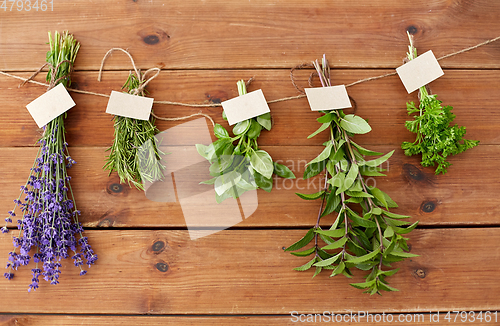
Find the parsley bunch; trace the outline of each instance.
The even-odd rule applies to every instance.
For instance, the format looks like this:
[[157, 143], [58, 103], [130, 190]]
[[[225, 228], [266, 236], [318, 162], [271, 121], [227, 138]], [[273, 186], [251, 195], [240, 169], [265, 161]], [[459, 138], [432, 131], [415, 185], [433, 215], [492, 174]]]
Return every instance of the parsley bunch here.
[[[446, 173], [448, 167], [452, 164], [446, 160], [449, 155], [455, 155], [478, 145], [479, 141], [463, 139], [466, 133], [466, 127], [451, 124], [456, 116], [450, 111], [454, 108], [450, 106], [442, 106], [436, 95], [429, 95], [425, 86], [419, 89], [420, 103], [418, 107], [412, 102], [407, 102], [407, 111], [410, 116], [414, 114], [414, 120], [404, 122], [406, 127], [410, 132], [418, 134], [414, 143], [408, 142], [403, 142], [401, 146], [407, 156], [422, 154], [422, 158], [421, 165], [426, 167], [438, 165], [434, 174]], [[417, 51], [413, 44], [412, 36], [408, 33], [410, 40], [409, 52], [407, 54], [408, 61], [417, 58]]]
[[[219, 139], [208, 146], [196, 144], [197, 152], [211, 163], [210, 174], [214, 178], [200, 183], [205, 184], [214, 184], [216, 200], [219, 204], [227, 198], [237, 198], [247, 191], [255, 190], [260, 188], [268, 192], [272, 190], [273, 185], [272, 174], [285, 178], [295, 179], [295, 174], [287, 167], [278, 163], [273, 163], [272, 157], [265, 151], [259, 148], [257, 141], [262, 129], [270, 130], [272, 126], [270, 112], [256, 117], [239, 122], [233, 128], [234, 137], [230, 136], [227, 130], [219, 124], [214, 125], [214, 134]], [[241, 80], [237, 82], [239, 96], [247, 93], [245, 82]], [[223, 119], [227, 119], [223, 111]]]
[[[351, 137], [355, 134], [365, 134], [372, 130], [369, 124], [361, 117], [345, 113], [341, 110], [321, 111], [324, 115], [317, 119], [323, 125], [307, 138], [311, 138], [323, 131], [330, 131], [330, 140], [324, 143], [324, 149], [318, 156], [308, 163], [303, 178], [307, 179], [324, 171], [325, 175], [324, 189], [314, 194], [296, 194], [304, 200], [321, 200], [316, 223], [300, 240], [285, 249], [298, 257], [312, 256], [307, 263], [294, 269], [302, 272], [315, 267], [314, 277], [324, 270], [331, 271], [331, 276], [342, 275], [352, 278], [351, 268], [355, 268], [369, 272], [364, 282], [351, 284], [354, 288], [362, 289], [371, 294], [379, 294], [383, 291], [399, 291], [389, 285], [386, 278], [396, 273], [399, 269], [384, 269], [394, 263], [416, 255], [408, 253], [407, 239], [403, 236], [415, 228], [418, 222], [411, 224], [404, 220], [410, 217], [389, 212], [389, 208], [398, 207], [396, 203], [383, 191], [375, 187], [369, 187], [366, 183], [365, 177], [384, 176], [381, 172], [386, 171], [379, 166], [390, 158], [394, 151], [375, 159], [367, 160], [364, 156], [377, 156], [382, 154], [364, 148], [353, 141]], [[323, 57], [322, 68], [318, 62], [313, 62], [323, 86], [331, 86], [328, 62]], [[337, 215], [335, 221], [329, 229], [321, 229], [320, 218], [331, 214]], [[307, 249], [302, 249], [312, 242], [313, 246]]]

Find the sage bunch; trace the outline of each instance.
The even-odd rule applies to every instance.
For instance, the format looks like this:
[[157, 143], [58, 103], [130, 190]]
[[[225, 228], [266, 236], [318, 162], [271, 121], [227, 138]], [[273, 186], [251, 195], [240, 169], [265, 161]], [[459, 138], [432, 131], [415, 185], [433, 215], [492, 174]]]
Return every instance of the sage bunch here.
[[[364, 282], [350, 284], [355, 287], [371, 294], [381, 294], [381, 291], [398, 291], [389, 285], [386, 278], [396, 273], [398, 269], [392, 268], [391, 264], [417, 255], [408, 252], [407, 240], [404, 236], [416, 227], [418, 222], [411, 224], [405, 220], [410, 217], [388, 211], [398, 206], [387, 194], [378, 188], [368, 186], [365, 177], [384, 176], [381, 165], [391, 157], [394, 150], [376, 159], [368, 159], [369, 156], [379, 156], [383, 154], [369, 150], [354, 142], [352, 138], [357, 134], [365, 134], [371, 131], [370, 125], [361, 117], [351, 114], [346, 114], [341, 110], [320, 111], [323, 115], [317, 120], [322, 126], [307, 138], [311, 138], [322, 132], [328, 132], [331, 138], [323, 144], [324, 148], [321, 153], [307, 164], [303, 178], [307, 179], [324, 172], [325, 176], [324, 188], [313, 194], [296, 194], [304, 200], [319, 200], [320, 206], [315, 225], [299, 240], [287, 248], [293, 255], [301, 257], [312, 256], [307, 262], [294, 270], [301, 271], [315, 269], [313, 278], [326, 269], [331, 276], [342, 275], [348, 278], [352, 277], [351, 269], [356, 268], [368, 272]], [[323, 87], [331, 86], [329, 65], [324, 56], [321, 65], [317, 60], [313, 63]], [[320, 219], [331, 214], [336, 216], [335, 222], [326, 230], [320, 226]], [[311, 243], [309, 248], [303, 249]]]

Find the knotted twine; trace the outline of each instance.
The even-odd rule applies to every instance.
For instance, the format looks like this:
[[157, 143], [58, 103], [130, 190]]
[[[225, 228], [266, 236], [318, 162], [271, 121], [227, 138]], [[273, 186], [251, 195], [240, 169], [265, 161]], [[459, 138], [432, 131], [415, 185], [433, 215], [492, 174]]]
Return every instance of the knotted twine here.
[[[133, 58], [129, 52], [121, 48], [112, 48], [106, 53], [101, 62], [98, 78], [99, 83], [101, 81], [104, 64], [108, 57], [115, 51], [121, 51], [126, 54], [129, 58], [131, 62], [136, 76], [139, 82], [139, 86], [129, 92], [133, 95], [145, 96], [145, 88], [149, 82], [158, 76], [161, 71], [160, 68], [151, 68], [145, 71], [143, 75], [140, 70], [141, 69], [137, 69], [135, 62]], [[157, 119], [167, 121], [176, 121], [188, 119], [195, 116], [203, 116], [210, 120], [214, 127], [215, 123], [212, 118], [208, 115], [200, 112], [186, 116], [179, 117], [173, 118], [167, 118], [158, 116], [151, 110], [151, 115]], [[156, 73], [149, 78], [150, 79], [146, 79], [147, 74], [154, 72]], [[158, 103], [154, 101], [153, 103]]]
[[[155, 101], [152, 103], [159, 104], [170, 105], [200, 108], [221, 107], [221, 103], [200, 104], [169, 101]], [[437, 58], [438, 61], [469, 51], [473, 50], [485, 45], [498, 41], [500, 37], [500, 36], [490, 39], [478, 44]], [[396, 75], [397, 71], [377, 76], [365, 78], [346, 85], [344, 86], [349, 87], [362, 83], [387, 77]], [[266, 101], [269, 104], [297, 99], [306, 97], [306, 96], [301, 89], [296, 87], [301, 94], [294, 96], [287, 97]], [[43, 86], [51, 86], [48, 84], [36, 81], [29, 78], [28, 79], [1, 71], [0, 74], [6, 76], [28, 82]], [[199, 113], [188, 116], [176, 118], [165, 118], [154, 115], [154, 117], [161, 120], [172, 121], [187, 119], [194, 116], [202, 115], [208, 118], [210, 117], [200, 112]], [[67, 88], [67, 90], [77, 93], [105, 97], [109, 97], [109, 95], [95, 92]], [[296, 85], [293, 78], [293, 71], [301, 68], [302, 64], [293, 68], [291, 72], [292, 83]], [[312, 76], [310, 76], [308, 80], [312, 80]]]

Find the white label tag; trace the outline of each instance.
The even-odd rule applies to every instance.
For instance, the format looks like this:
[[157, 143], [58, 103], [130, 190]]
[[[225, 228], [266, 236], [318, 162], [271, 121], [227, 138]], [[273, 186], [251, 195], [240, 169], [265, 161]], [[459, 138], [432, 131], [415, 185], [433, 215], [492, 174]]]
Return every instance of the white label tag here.
[[233, 125], [239, 122], [270, 112], [267, 102], [261, 89], [236, 97], [232, 99], [222, 102], [222, 106], [228, 120], [229, 125]]
[[75, 103], [66, 89], [63, 84], [58, 84], [58, 85], [37, 98], [26, 106], [33, 119], [34, 119], [39, 128], [41, 128], [54, 119], [76, 105]]
[[412, 93], [414, 91], [440, 77], [444, 74], [439, 64], [432, 51], [430, 50], [396, 69], [399, 76], [408, 93]]
[[318, 111], [340, 109], [349, 108], [352, 106], [348, 95], [346, 90], [345, 85], [340, 85], [336, 86], [322, 87], [310, 88], [306, 88], [305, 90], [310, 107], [312, 111]]
[[154, 99], [147, 97], [132, 95], [127, 93], [112, 91], [107, 105], [106, 112], [110, 114], [142, 120], [148, 120], [150, 116], [153, 104]]

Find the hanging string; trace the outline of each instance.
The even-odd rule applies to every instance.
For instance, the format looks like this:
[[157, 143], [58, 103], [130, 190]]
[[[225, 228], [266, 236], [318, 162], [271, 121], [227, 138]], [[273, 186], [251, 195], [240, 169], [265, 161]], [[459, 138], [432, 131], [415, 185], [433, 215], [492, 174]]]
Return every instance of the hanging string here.
[[[129, 58], [133, 67], [135, 73], [139, 82], [139, 86], [129, 92], [133, 95], [145, 96], [145, 88], [152, 80], [158, 76], [161, 71], [159, 68], [149, 68], [143, 75], [137, 67], [133, 58], [129, 52], [121, 48], [112, 48], [106, 53], [101, 62], [98, 77], [98, 81], [102, 81], [102, 74], [105, 61], [109, 58], [114, 51], [121, 51], [126, 54]], [[151, 110], [151, 115], [157, 119], [167, 121], [176, 121], [183, 120], [191, 118], [195, 116], [203, 116], [209, 119], [214, 126], [215, 124], [212, 118], [206, 114], [201, 113], [201, 112], [185, 116], [173, 118], [169, 118], [161, 117], [157, 115]], [[147, 74], [154, 72], [156, 73], [149, 78], [150, 79], [145, 79]], [[153, 101], [153, 103], [157, 103], [162, 101]]]
[[[298, 69], [305, 68], [308, 64], [302, 64], [292, 68], [291, 75], [292, 83], [297, 90], [303, 94], [266, 101], [270, 104], [303, 98], [306, 96], [297, 85], [293, 76], [293, 72]], [[205, 104], [189, 103], [169, 101], [154, 101], [153, 103], [158, 104], [200, 108], [221, 107], [221, 103], [211, 103]], [[478, 44], [437, 58], [438, 61], [476, 49], [480, 47], [494, 42], [500, 40], [500, 36], [499, 36]], [[344, 86], [349, 87], [362, 83], [396, 75], [396, 72], [393, 72], [385, 74], [361, 79]], [[31, 79], [35, 76], [29, 78], [25, 78], [4, 72], [0, 70], [0, 75], [2, 75], [38, 85], [50, 87], [50, 84], [39, 82]], [[98, 80], [100, 80], [105, 59], [115, 50], [120, 50], [127, 54], [133, 63], [131, 55], [125, 50], [118, 48], [112, 48], [102, 60]], [[104, 97], [108, 97], [110, 95], [93, 92], [68, 88], [66, 88], [70, 91], [77, 93]], [[162, 118], [159, 120], [176, 121], [180, 119], [187, 119], [190, 117], [198, 115], [208, 116], [202, 113], [198, 113], [190, 116], [175, 118]], [[311, 87], [312, 87], [312, 79], [313, 75], [311, 74], [308, 80]], [[133, 64], [136, 74], [139, 74], [137, 67]], [[34, 75], [38, 74], [46, 65], [45, 65], [34, 74]], [[144, 82], [147, 84], [153, 77], [154, 79], [158, 74]], [[158, 120], [158, 116], [154, 115]], [[160, 68], [151, 68], [156, 69]]]

